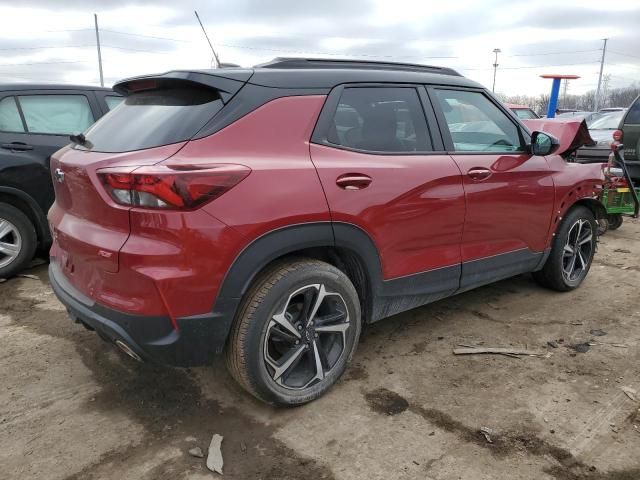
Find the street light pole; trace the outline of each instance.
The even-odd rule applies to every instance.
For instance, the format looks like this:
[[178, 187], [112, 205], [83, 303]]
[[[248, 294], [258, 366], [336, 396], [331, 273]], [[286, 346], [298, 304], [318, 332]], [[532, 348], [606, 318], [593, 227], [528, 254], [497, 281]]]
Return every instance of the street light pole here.
[[493, 65], [494, 69], [493, 82], [492, 92], [495, 93], [496, 73], [497, 73], [498, 61], [498, 54], [501, 53], [501, 49], [497, 48], [496, 47], [493, 51], [495, 55], [495, 61]]

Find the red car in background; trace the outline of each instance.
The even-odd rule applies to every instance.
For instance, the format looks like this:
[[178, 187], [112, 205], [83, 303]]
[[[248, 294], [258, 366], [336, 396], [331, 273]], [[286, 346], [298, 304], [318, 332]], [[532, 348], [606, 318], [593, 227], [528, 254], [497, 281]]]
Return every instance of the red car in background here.
[[604, 211], [597, 199], [603, 176], [600, 166], [568, 164], [561, 155], [573, 140], [530, 131], [484, 88], [447, 68], [373, 62], [297, 59], [281, 59], [255, 68], [173, 72], [121, 81], [113, 88], [126, 97], [123, 103], [53, 156], [51, 166], [57, 198], [48, 215], [54, 239], [49, 273], [54, 291], [73, 317], [135, 358], [182, 366], [207, 364], [223, 351], [231, 373], [244, 388], [267, 403], [292, 406], [316, 399], [338, 380], [353, 356], [363, 325], [494, 281], [529, 272], [543, 285], [562, 292], [578, 287], [588, 273], [596, 248], [596, 219]]

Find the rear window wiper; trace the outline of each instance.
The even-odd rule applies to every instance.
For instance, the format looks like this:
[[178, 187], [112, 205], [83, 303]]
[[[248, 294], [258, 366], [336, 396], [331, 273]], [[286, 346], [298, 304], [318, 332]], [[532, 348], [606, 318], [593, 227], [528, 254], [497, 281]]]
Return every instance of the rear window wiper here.
[[86, 138], [84, 134], [80, 133], [81, 134], [74, 135], [70, 135], [69, 137], [72, 142], [77, 145], [84, 147], [89, 150], [93, 148], [93, 144], [88, 140]]

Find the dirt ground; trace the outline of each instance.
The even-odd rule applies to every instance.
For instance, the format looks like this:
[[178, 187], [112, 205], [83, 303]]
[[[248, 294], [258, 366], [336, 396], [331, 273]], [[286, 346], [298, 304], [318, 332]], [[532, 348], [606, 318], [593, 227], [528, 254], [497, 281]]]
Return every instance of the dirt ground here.
[[[36, 278], [15, 278], [0, 285], [0, 479], [184, 479], [203, 480], [218, 477], [207, 471], [204, 460], [187, 454], [196, 445], [206, 452], [212, 433], [223, 434], [224, 479], [536, 479], [639, 480], [640, 472], [640, 221], [626, 221], [622, 228], [603, 237], [592, 269], [581, 289], [564, 295], [540, 289], [529, 276], [517, 277], [393, 317], [367, 329], [347, 375], [322, 399], [298, 409], [278, 410], [253, 400], [235, 385], [222, 364], [185, 371], [135, 363], [69, 319], [48, 286], [46, 264], [27, 271]], [[453, 356], [452, 351], [458, 344], [525, 347], [544, 351], [547, 356], [518, 358], [492, 355]], [[571, 346], [592, 341], [587, 353], [578, 353]], [[628, 386], [639, 393], [634, 401], [621, 389]], [[491, 444], [479, 431], [487, 427]], [[591, 330], [602, 330], [607, 335], [595, 336]], [[548, 346], [547, 341], [557, 341], [558, 349]]]

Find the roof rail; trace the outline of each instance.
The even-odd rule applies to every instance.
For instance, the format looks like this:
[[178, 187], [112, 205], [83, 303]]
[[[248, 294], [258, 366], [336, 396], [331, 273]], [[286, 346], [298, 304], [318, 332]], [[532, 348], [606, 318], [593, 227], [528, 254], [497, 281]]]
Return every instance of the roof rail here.
[[258, 68], [281, 69], [361, 69], [384, 70], [396, 70], [442, 74], [449, 75], [462, 76], [457, 72], [451, 68], [426, 65], [380, 61], [345, 59], [302, 58], [291, 57], [278, 57], [269, 62], [254, 66]]

